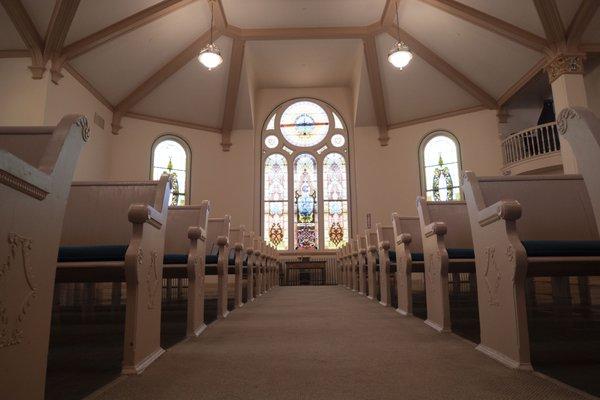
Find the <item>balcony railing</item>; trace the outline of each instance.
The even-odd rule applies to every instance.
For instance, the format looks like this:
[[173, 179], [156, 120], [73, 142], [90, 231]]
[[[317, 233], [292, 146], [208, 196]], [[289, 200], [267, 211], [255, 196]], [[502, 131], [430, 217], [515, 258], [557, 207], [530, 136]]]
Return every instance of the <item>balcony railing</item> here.
[[502, 141], [502, 150], [503, 162], [505, 167], [522, 161], [548, 154], [560, 152], [560, 144], [556, 121], [546, 124], [540, 125], [512, 134]]

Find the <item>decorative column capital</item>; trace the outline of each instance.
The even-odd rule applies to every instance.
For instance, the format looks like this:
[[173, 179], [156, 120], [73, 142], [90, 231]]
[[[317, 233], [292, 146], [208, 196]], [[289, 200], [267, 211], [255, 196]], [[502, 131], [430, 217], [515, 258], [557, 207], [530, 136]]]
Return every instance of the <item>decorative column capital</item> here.
[[581, 54], [559, 54], [547, 64], [546, 69], [551, 84], [553, 82], [561, 76], [567, 74], [575, 74], [579, 75], [584, 73], [584, 68], [583, 63], [585, 59], [585, 55]]

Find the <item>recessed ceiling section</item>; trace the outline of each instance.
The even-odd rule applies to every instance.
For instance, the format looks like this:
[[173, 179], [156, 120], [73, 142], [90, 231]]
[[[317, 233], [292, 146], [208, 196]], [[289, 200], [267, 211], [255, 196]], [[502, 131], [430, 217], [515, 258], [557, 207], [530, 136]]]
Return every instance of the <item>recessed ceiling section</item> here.
[[133, 112], [152, 116], [199, 124], [207, 127], [220, 128], [222, 123], [223, 113], [230, 61], [232, 40], [223, 36], [217, 41], [217, 45], [221, 48], [224, 61], [218, 68], [209, 71], [194, 58], [181, 69], [170, 77], [160, 85], [132, 109]]
[[400, 20], [401, 26], [418, 40], [494, 97], [498, 98], [517, 81], [541, 59], [543, 55], [510, 40], [451, 15], [434, 7], [417, 0], [406, 0], [401, 3]]
[[385, 0], [243, 0], [243, 6], [241, 0], [221, 0], [229, 23], [242, 28], [274, 28], [364, 26], [377, 22], [381, 17], [385, 4]]
[[21, 0], [23, 5], [35, 26], [42, 39], [45, 38], [49, 23], [53, 13], [56, 0]]
[[8, 50], [25, 49], [26, 47], [19, 34], [5, 10], [4, 7], [0, 6], [0, 49], [4, 50]]
[[567, 29], [571, 23], [577, 11], [581, 4], [582, 0], [555, 0], [557, 4], [561, 18], [563, 22], [564, 28]]
[[357, 39], [332, 39], [330, 40], [297, 40], [275, 41], [251, 41], [246, 44], [246, 55], [253, 65], [255, 89], [270, 88], [330, 87], [351, 85], [355, 63], [363, 43]]
[[414, 56], [408, 67], [400, 71], [387, 62], [387, 52], [396, 42], [387, 34], [378, 35], [376, 40], [387, 114], [389, 123], [393, 124], [476, 106], [480, 103], [455, 83], [417, 56]]
[[533, 0], [526, 1], [522, 0], [457, 0], [464, 4], [480, 11], [493, 16], [542, 37], [545, 37], [545, 33], [535, 6]]
[[201, 2], [195, 2], [187, 6], [151, 23], [137, 29], [92, 50], [73, 60], [72, 63], [81, 74], [113, 104], [117, 104], [123, 98], [193, 42], [209, 28], [209, 23], [203, 24], [202, 16], [205, 10], [205, 5]]
[[600, 43], [600, 10], [597, 10], [595, 14], [583, 35], [582, 40], [585, 43]]

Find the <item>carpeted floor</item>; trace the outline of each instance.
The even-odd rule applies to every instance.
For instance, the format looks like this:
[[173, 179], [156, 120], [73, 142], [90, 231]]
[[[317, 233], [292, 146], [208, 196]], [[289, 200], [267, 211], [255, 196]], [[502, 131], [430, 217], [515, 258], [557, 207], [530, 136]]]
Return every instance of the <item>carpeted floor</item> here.
[[585, 397], [563, 386], [529, 372], [513, 371], [475, 351], [472, 344], [453, 335], [439, 334], [429, 328], [418, 318], [402, 318], [390, 308], [385, 308], [341, 287], [321, 286], [278, 287], [253, 303], [231, 313], [227, 319], [211, 325], [201, 337], [174, 346], [140, 376], [123, 378], [94, 395], [94, 399], [118, 400], [189, 399], [474, 399], [576, 399]]

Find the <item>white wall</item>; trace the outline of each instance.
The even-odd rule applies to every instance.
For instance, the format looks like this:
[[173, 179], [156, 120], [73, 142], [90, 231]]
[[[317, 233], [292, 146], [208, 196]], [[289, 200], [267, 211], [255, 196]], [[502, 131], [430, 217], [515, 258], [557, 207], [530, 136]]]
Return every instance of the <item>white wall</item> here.
[[587, 73], [584, 78], [585, 86], [587, 95], [588, 103], [588, 107], [600, 118], [600, 57], [597, 57], [593, 60], [594, 62], [587, 65], [588, 69]]
[[48, 84], [48, 80], [47, 76], [40, 80], [35, 80], [31, 78], [31, 73], [27, 67], [32, 64], [30, 58], [19, 58], [15, 59], [0, 59], [0, 124], [5, 126], [26, 125], [44, 125], [44, 113]]

